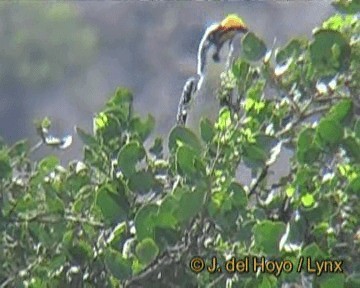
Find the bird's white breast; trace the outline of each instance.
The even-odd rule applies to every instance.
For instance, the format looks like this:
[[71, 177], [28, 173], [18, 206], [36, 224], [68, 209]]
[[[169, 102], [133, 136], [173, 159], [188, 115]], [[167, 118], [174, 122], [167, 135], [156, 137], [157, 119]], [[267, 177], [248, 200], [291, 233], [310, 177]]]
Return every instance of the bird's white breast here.
[[190, 107], [187, 119], [187, 126], [197, 134], [200, 135], [200, 118], [207, 118], [213, 122], [217, 120], [220, 107], [219, 101], [217, 98], [217, 93], [220, 86], [220, 74], [227, 69], [226, 65], [227, 57], [230, 51], [229, 47], [226, 42], [221, 50], [220, 55], [220, 62], [217, 63], [213, 61], [212, 56], [214, 52], [214, 49], [209, 49], [207, 57], [208, 64], [207, 64], [202, 85], [195, 95]]

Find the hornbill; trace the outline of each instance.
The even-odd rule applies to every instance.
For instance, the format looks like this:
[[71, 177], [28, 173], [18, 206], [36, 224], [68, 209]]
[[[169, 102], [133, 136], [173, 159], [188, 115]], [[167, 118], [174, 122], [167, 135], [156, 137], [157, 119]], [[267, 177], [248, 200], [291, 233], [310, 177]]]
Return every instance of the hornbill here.
[[[190, 124], [192, 126], [198, 126], [201, 116], [217, 116], [215, 112], [219, 107], [219, 102], [214, 95], [206, 95], [211, 93], [199, 93], [203, 85], [204, 79], [211, 84], [211, 79], [206, 78], [217, 68], [211, 69], [222, 62], [226, 62], [225, 67], [222, 67], [222, 71], [230, 65], [233, 48], [233, 40], [236, 35], [246, 33], [248, 29], [243, 20], [236, 15], [230, 14], [223, 20], [208, 27], [205, 32], [199, 44], [197, 56], [197, 70], [196, 74], [188, 79], [185, 84], [182, 92], [178, 108], [177, 117], [177, 124], [180, 125]], [[226, 42], [228, 42], [228, 46], [227, 57], [222, 57], [221, 53]]]

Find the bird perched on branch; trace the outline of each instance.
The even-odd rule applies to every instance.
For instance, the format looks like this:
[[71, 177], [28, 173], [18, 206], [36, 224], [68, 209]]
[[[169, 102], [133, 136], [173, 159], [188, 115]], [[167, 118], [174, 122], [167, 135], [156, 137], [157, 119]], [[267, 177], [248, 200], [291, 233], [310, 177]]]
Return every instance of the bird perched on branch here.
[[[208, 27], [205, 32], [199, 44], [197, 58], [197, 70], [196, 74], [188, 79], [185, 83], [178, 108], [177, 121], [178, 125], [186, 125], [198, 128], [200, 117], [205, 116], [212, 118], [217, 115], [219, 108], [219, 102], [216, 98], [213, 87], [214, 81], [206, 78], [213, 78], [214, 74], [219, 78], [219, 73], [225, 70], [230, 64], [233, 48], [233, 40], [237, 34], [245, 34], [248, 30], [244, 22], [237, 15], [231, 14], [223, 20]], [[210, 85], [202, 85], [205, 80]], [[228, 41], [227, 49], [223, 46]], [[211, 89], [202, 89], [206, 86]]]

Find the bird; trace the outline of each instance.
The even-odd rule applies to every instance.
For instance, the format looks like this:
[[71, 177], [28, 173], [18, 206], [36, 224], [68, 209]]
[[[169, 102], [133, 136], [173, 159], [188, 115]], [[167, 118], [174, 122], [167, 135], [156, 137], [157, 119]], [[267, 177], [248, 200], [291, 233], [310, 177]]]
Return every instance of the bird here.
[[[197, 57], [197, 65], [196, 74], [188, 78], [184, 86], [179, 102], [177, 114], [177, 125], [185, 125], [190, 128], [193, 128], [196, 134], [201, 117], [205, 116], [214, 120], [217, 116], [220, 106], [219, 100], [216, 99], [213, 87], [214, 81], [205, 78], [213, 78], [214, 74], [219, 78], [219, 74], [226, 69], [230, 65], [232, 54], [234, 49], [233, 45], [233, 41], [236, 35], [248, 33], [248, 29], [243, 20], [235, 14], [230, 14], [221, 21], [213, 24], [208, 27], [202, 37], [198, 48]], [[208, 80], [209, 85], [203, 85], [204, 80]], [[227, 49], [223, 45], [228, 42]], [[223, 57], [225, 53], [228, 57]]]

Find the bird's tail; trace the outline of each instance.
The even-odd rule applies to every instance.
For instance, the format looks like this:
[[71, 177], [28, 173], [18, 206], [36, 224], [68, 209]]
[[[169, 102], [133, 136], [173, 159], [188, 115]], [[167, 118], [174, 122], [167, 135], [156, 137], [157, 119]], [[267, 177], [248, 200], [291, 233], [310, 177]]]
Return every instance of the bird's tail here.
[[200, 75], [195, 75], [197, 76], [189, 77], [184, 86], [180, 100], [178, 107], [177, 118], [177, 125], [185, 125], [186, 123], [188, 113], [188, 109], [192, 100], [195, 96], [200, 80]]

